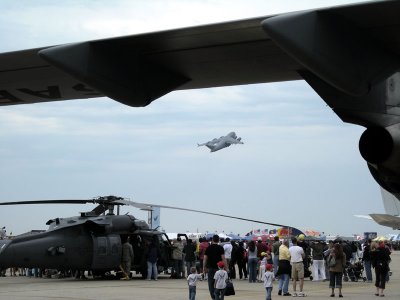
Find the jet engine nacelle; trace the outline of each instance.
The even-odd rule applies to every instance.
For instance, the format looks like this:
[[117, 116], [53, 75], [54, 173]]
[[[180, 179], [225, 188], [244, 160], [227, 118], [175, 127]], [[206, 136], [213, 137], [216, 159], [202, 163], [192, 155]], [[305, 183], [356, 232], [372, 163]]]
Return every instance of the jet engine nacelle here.
[[372, 175], [377, 182], [385, 189], [390, 192], [396, 194], [400, 193], [400, 177], [398, 172], [400, 165], [400, 125], [396, 124], [385, 128], [381, 127], [375, 127], [367, 128], [361, 136], [359, 143], [359, 149], [362, 156], [367, 162]]

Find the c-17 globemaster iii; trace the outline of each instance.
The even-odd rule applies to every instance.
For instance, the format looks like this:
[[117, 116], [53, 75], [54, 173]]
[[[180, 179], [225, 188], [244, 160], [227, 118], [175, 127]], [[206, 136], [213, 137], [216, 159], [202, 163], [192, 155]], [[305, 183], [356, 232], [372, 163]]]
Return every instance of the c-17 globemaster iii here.
[[238, 138], [235, 132], [231, 132], [226, 135], [227, 136], [222, 136], [219, 138], [215, 138], [212, 140], [205, 143], [199, 144], [197, 145], [200, 146], [204, 146], [208, 147], [211, 151], [209, 152], [214, 152], [222, 149], [228, 147], [233, 144], [243, 144], [242, 140], [241, 142], [241, 137]]

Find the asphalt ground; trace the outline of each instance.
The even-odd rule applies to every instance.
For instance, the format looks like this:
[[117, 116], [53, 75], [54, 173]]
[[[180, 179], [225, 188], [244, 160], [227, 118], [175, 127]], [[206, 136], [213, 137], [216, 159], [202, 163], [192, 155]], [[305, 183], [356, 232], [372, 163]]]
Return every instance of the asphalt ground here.
[[[158, 281], [149, 281], [140, 279], [136, 277], [130, 281], [114, 280], [96, 280], [92, 279], [78, 280], [70, 278], [62, 279], [51, 279], [28, 277], [0, 277], [0, 300], [45, 299], [63, 300], [80, 299], [107, 300], [118, 299], [169, 300], [188, 299], [188, 291], [186, 279], [170, 279], [166, 276], [161, 275]], [[236, 295], [227, 297], [228, 300], [241, 299], [246, 300], [265, 299], [265, 292], [262, 282], [249, 284], [247, 280], [233, 280]], [[343, 282], [343, 291], [344, 299], [380, 299], [374, 295], [375, 288], [373, 283], [359, 282]], [[400, 251], [392, 252], [392, 260], [391, 265], [392, 275], [386, 287], [384, 299], [393, 299], [400, 300]], [[327, 282], [312, 282], [307, 278], [304, 285], [304, 290], [309, 299], [330, 299], [330, 290]], [[198, 282], [196, 300], [211, 299], [208, 290], [207, 281]], [[277, 281], [274, 281], [272, 299], [286, 299], [290, 297], [278, 296]], [[290, 283], [289, 291], [293, 290]]]

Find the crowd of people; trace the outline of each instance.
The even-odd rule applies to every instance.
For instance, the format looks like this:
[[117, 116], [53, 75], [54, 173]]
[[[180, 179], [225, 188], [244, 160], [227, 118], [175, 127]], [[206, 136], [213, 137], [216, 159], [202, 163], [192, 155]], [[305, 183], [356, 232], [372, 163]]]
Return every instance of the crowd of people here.
[[[211, 299], [223, 300], [228, 281], [233, 279], [246, 280], [250, 283], [263, 283], [266, 291], [266, 299], [271, 300], [274, 281], [277, 287], [277, 295], [302, 297], [306, 295], [304, 289], [304, 278], [308, 277], [313, 281], [328, 281], [331, 292], [330, 296], [334, 298], [336, 289], [339, 297], [343, 297], [343, 281], [355, 281], [361, 279], [371, 284], [375, 276], [375, 295], [383, 297], [386, 284], [389, 280], [391, 246], [383, 241], [376, 241], [366, 240], [362, 243], [338, 240], [326, 242], [319, 240], [305, 240], [304, 235], [290, 238], [280, 238], [276, 235], [273, 241], [264, 241], [260, 238], [256, 240], [246, 241], [233, 241], [228, 238], [220, 239], [218, 235], [214, 235], [212, 239], [200, 238], [198, 242], [190, 239], [183, 239], [179, 237], [173, 241], [171, 251], [173, 262], [172, 267], [169, 271], [171, 278], [186, 278], [188, 283], [190, 300], [195, 300], [197, 281], [207, 280]], [[145, 278], [149, 280], [157, 280], [158, 276], [159, 249], [153, 240], [146, 244], [145, 258], [147, 265], [147, 273]], [[130, 267], [133, 261], [134, 252], [130, 238], [123, 239], [122, 249], [121, 270], [124, 275], [121, 279], [128, 280], [131, 274]], [[24, 269], [10, 268], [10, 276], [22, 275], [39, 277], [47, 274], [42, 274], [41, 269]], [[71, 273], [77, 276], [84, 276], [84, 274]], [[290, 280], [293, 285], [289, 292]], [[5, 276], [5, 269], [0, 275]]]
[[[223, 291], [216, 289], [216, 279], [215, 274], [223, 267], [230, 279], [241, 279], [246, 280], [250, 283], [263, 282], [266, 290], [266, 300], [271, 299], [273, 286], [272, 282], [277, 281], [277, 295], [284, 296], [305, 297], [304, 278], [309, 277], [311, 281], [326, 281], [331, 291], [330, 297], [335, 297], [336, 289], [339, 297], [343, 297], [343, 281], [354, 281], [359, 279], [373, 283], [372, 268], [375, 272], [375, 295], [383, 297], [386, 283], [389, 279], [389, 273], [390, 255], [393, 248], [384, 241], [375, 241], [367, 240], [363, 243], [338, 240], [328, 242], [316, 240], [305, 241], [304, 235], [281, 240], [276, 236], [274, 241], [266, 242], [261, 240], [245, 242], [220, 239], [216, 234], [210, 241], [200, 238], [196, 248], [198, 263], [194, 263], [192, 258], [186, 262], [188, 269], [188, 274], [196, 274], [196, 281], [191, 280], [189, 285], [192, 289], [192, 293], [189, 299], [194, 299], [193, 286], [199, 280], [203, 279], [207, 280], [211, 299], [223, 299]], [[356, 265], [361, 265], [361, 271], [357, 274], [354, 269]], [[288, 291], [290, 280], [292, 284], [292, 291]], [[365, 277], [362, 276], [365, 269]]]

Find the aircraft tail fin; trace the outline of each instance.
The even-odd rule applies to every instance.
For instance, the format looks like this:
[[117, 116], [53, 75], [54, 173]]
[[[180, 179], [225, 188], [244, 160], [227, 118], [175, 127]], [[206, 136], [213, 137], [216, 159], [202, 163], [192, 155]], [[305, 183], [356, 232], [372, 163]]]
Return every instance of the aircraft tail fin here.
[[388, 214], [394, 216], [399, 216], [400, 214], [400, 201], [397, 197], [385, 190], [386, 189], [381, 188], [381, 193], [385, 211], [387, 215]]

